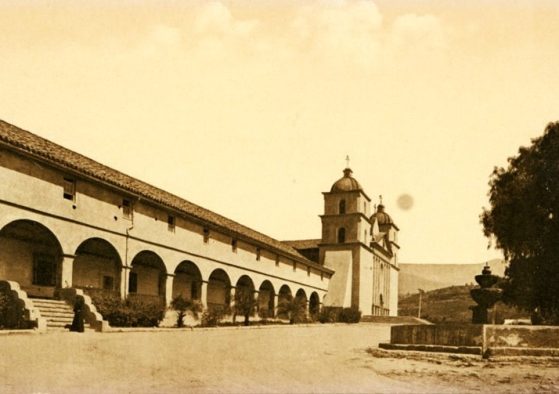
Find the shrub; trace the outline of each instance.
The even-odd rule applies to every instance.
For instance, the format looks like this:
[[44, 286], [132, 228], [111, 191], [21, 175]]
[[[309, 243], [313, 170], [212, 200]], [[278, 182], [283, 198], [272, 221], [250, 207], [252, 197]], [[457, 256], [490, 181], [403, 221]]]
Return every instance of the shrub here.
[[337, 322], [348, 323], [359, 323], [361, 316], [361, 312], [356, 308], [329, 307], [323, 307], [318, 315], [318, 319], [320, 323], [333, 323]]
[[263, 309], [265, 308], [258, 310], [258, 314], [261, 319], [261, 323], [264, 324], [266, 324], [269, 318], [272, 317], [274, 317], [270, 313], [268, 309]]
[[339, 321], [339, 316], [341, 312], [342, 307], [323, 307], [320, 311], [318, 315], [318, 321], [321, 323], [334, 323]]
[[202, 314], [201, 325], [204, 327], [215, 327], [218, 325], [225, 315], [227, 315], [229, 311], [229, 308], [225, 306], [220, 305], [218, 306], [213, 306], [207, 310]]
[[93, 302], [97, 309], [104, 319], [108, 320], [110, 325], [116, 327], [157, 327], [164, 316], [165, 312], [165, 305], [163, 301], [158, 299], [150, 299], [138, 297], [130, 297], [123, 301], [119, 296], [111, 295], [98, 295], [93, 297]]
[[357, 323], [360, 321], [361, 317], [361, 311], [360, 311], [356, 308], [343, 308], [339, 316], [339, 322], [346, 323]]
[[177, 327], [184, 327], [184, 319], [188, 311], [192, 314], [197, 319], [199, 314], [203, 309], [202, 304], [196, 300], [186, 300], [180, 295], [173, 299], [171, 303], [171, 307], [177, 312]]
[[23, 308], [15, 302], [15, 300], [10, 295], [0, 292], [0, 329], [22, 329], [31, 328], [31, 323], [25, 320], [25, 312]]
[[289, 297], [279, 302], [278, 307], [278, 316], [286, 316], [289, 320], [290, 324], [301, 323], [306, 323], [306, 303], [304, 299]]

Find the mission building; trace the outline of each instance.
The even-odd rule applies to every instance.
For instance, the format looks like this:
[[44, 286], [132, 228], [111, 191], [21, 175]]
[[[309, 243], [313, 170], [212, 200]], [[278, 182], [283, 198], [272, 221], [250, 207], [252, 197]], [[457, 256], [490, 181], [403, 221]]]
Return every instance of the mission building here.
[[[239, 289], [253, 291], [259, 315], [274, 316], [281, 300], [293, 297], [305, 301], [309, 315], [315, 315], [322, 306], [356, 307], [365, 315], [397, 315], [398, 273], [397, 254], [399, 247], [397, 241], [398, 228], [381, 204], [375, 207], [348, 167], [325, 195], [321, 239], [279, 241], [193, 203], [127, 175], [8, 123], [0, 121], [0, 287], [17, 293], [31, 319], [46, 318], [48, 327], [57, 327], [57, 320], [48, 314], [49, 305], [69, 299], [66, 295], [109, 293], [123, 297], [139, 297], [163, 300], [168, 305], [179, 293], [188, 299], [199, 300], [205, 308], [230, 305]], [[90, 305], [90, 312], [96, 314], [94, 306]]]

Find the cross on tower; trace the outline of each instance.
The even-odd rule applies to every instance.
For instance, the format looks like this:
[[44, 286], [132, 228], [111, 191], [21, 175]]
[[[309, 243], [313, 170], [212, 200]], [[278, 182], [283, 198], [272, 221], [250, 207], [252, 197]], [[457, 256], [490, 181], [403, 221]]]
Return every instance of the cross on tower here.
[[383, 199], [382, 195], [379, 195], [379, 205], [382, 205], [382, 199]]
[[350, 159], [349, 155], [346, 155], [346, 160], [345, 158], [346, 162], [346, 168], [349, 168]]

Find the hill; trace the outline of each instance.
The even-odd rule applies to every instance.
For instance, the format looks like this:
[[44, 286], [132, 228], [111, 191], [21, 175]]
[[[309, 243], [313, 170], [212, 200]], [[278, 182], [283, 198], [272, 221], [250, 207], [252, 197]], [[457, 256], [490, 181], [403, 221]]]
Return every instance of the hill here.
[[[462, 286], [452, 286], [425, 292], [422, 296], [422, 309], [421, 318], [425, 319], [434, 323], [467, 323], [471, 322], [472, 311], [468, 308], [476, 303], [470, 298], [470, 290], [475, 286], [471, 285], [464, 285]], [[419, 294], [414, 294], [400, 297], [398, 314], [401, 316], [418, 316]], [[496, 307], [495, 322], [502, 323], [504, 319], [509, 319], [526, 318], [527, 314], [505, 305], [499, 301]]]
[[[415, 293], [420, 289], [427, 291], [450, 286], [462, 286], [466, 284], [475, 283], [474, 276], [480, 274], [485, 263], [463, 264], [424, 264], [400, 263], [399, 286], [399, 294], [410, 294]], [[488, 262], [493, 274], [503, 277], [506, 266], [504, 260], [495, 259]]]

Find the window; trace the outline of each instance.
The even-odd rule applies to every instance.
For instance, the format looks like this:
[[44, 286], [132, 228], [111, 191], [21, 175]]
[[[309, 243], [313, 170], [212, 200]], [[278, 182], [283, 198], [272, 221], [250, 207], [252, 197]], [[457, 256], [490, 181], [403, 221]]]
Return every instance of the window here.
[[339, 214], [345, 214], [346, 212], [346, 203], [345, 199], [342, 199], [339, 203]]
[[346, 238], [345, 231], [345, 227], [344, 229], [343, 227], [338, 230], [338, 243], [344, 243], [345, 241], [345, 236]]
[[307, 267], [307, 276], [310, 276], [311, 274], [311, 267], [309, 267], [311, 266]]
[[297, 264], [294, 260], [293, 262], [293, 272], [295, 272], [297, 267]]
[[132, 271], [129, 275], [129, 293], [137, 293], [137, 288], [138, 278], [137, 273], [133, 272]]
[[260, 261], [261, 257], [261, 248], [257, 247], [256, 250], [256, 260], [259, 261]]
[[63, 198], [69, 200], [74, 201], [75, 199], [75, 192], [76, 184], [74, 179], [65, 177], [63, 179]]
[[168, 215], [167, 224], [168, 222], [168, 230], [174, 232], [175, 230], [175, 217], [171, 215]]
[[279, 255], [276, 255], [276, 258], [275, 263], [276, 267], [279, 266], [280, 260], [280, 259]]
[[210, 231], [206, 226], [203, 230], [203, 239], [204, 243], [208, 243], [210, 238]]
[[122, 201], [122, 205], [123, 217], [127, 219], [132, 219], [132, 213], [133, 211], [132, 206], [132, 202], [128, 199], [123, 199]]
[[232, 251], [236, 253], [237, 251], [237, 247], [238, 243], [236, 239], [232, 239], [231, 245], [232, 247]]
[[364, 230], [364, 242], [367, 243], [367, 230]]

